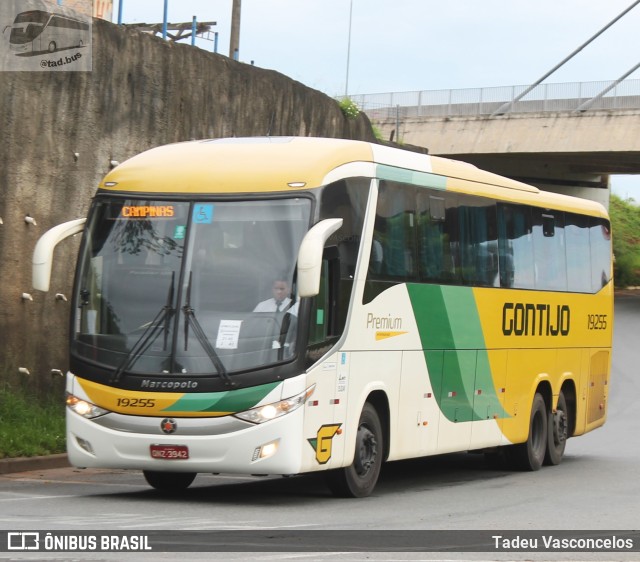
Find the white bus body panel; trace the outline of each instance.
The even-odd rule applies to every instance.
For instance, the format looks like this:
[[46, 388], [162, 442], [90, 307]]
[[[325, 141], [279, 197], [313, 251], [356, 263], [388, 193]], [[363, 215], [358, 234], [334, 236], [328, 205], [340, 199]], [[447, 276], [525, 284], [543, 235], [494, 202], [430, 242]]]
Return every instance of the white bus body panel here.
[[[389, 421], [390, 447], [388, 460], [393, 460], [497, 446], [506, 443], [498, 421], [494, 419], [455, 423], [447, 419], [441, 411], [431, 383], [413, 308], [408, 295], [406, 285], [400, 284], [392, 287], [364, 306], [357, 306], [352, 312], [349, 331], [342, 349], [309, 372], [309, 383], [317, 382], [315, 398], [320, 400], [322, 407], [306, 409], [305, 434], [308, 438], [323, 426], [340, 424], [341, 433], [335, 435], [331, 443], [332, 454], [326, 468], [335, 468], [352, 463], [359, 417], [368, 396], [375, 391], [385, 392], [389, 403], [390, 417]], [[305, 454], [303, 470], [317, 470], [317, 461]], [[330, 405], [334, 408], [327, 414]]]

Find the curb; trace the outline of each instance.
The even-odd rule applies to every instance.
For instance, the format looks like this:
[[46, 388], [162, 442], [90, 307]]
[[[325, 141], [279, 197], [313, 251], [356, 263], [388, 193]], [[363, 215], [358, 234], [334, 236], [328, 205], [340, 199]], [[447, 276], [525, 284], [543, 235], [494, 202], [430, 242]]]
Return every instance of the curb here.
[[0, 459], [0, 475], [12, 473], [70, 467], [67, 454], [57, 454], [53, 455], [30, 457], [18, 457], [14, 458]]

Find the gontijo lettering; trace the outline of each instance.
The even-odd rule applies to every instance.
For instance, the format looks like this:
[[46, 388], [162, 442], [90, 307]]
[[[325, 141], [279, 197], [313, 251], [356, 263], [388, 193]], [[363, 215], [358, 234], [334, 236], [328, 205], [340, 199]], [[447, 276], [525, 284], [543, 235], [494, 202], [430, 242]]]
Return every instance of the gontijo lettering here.
[[505, 303], [503, 307], [502, 322], [502, 331], [505, 336], [568, 336], [570, 329], [570, 309], [568, 305], [558, 305], [523, 303]]
[[174, 216], [174, 205], [163, 205], [161, 206], [123, 206], [121, 213], [122, 216], [127, 218], [170, 217]]

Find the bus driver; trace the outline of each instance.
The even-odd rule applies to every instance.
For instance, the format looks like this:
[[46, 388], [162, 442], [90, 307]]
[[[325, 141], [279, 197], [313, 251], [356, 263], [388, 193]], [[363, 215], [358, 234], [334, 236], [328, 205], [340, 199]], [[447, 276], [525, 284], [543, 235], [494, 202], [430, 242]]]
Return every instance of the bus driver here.
[[257, 304], [253, 311], [256, 312], [287, 312], [297, 317], [298, 306], [297, 302], [291, 304], [292, 301], [290, 297], [290, 288], [287, 280], [282, 277], [278, 277], [273, 281], [272, 291], [273, 297], [265, 300]]

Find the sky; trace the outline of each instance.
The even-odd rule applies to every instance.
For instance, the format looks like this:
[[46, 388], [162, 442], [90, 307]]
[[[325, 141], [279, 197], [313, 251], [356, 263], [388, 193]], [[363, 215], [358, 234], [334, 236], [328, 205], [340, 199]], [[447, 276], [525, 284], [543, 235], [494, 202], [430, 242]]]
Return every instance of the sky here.
[[[582, 45], [631, 5], [632, 0], [250, 0], [242, 0], [240, 44], [240, 61], [275, 70], [331, 96], [424, 90], [458, 89], [532, 84]], [[619, 78], [639, 62], [640, 3], [547, 79], [546, 83], [609, 81]], [[218, 52], [228, 56], [232, 0], [168, 0], [168, 20], [175, 23], [191, 21], [194, 15], [201, 21], [215, 21], [218, 34]], [[123, 0], [123, 23], [158, 23], [163, 21], [164, 0]], [[640, 200], [640, 189], [634, 179], [622, 181], [622, 197], [633, 191]], [[213, 51], [213, 42], [199, 41], [197, 46]], [[118, 19], [119, 0], [114, 0], [114, 22]], [[629, 78], [640, 78], [640, 69]]]
[[[530, 84], [547, 72], [632, 4], [632, 0], [390, 0], [242, 0], [240, 60], [277, 71], [330, 95], [352, 94]], [[640, 26], [640, 9], [638, 5], [546, 81], [555, 82], [605, 81], [618, 78], [638, 63], [637, 31]], [[219, 52], [228, 56], [232, 0], [168, 0], [168, 18], [170, 22], [188, 22], [195, 14], [199, 21], [216, 21], [219, 34]], [[155, 23], [163, 20], [164, 0], [123, 0], [123, 22]], [[213, 50], [213, 43], [201, 42], [201, 47]], [[117, 22], [118, 0], [114, 0], [114, 18]], [[348, 53], [349, 57], [348, 89], [346, 83]]]

